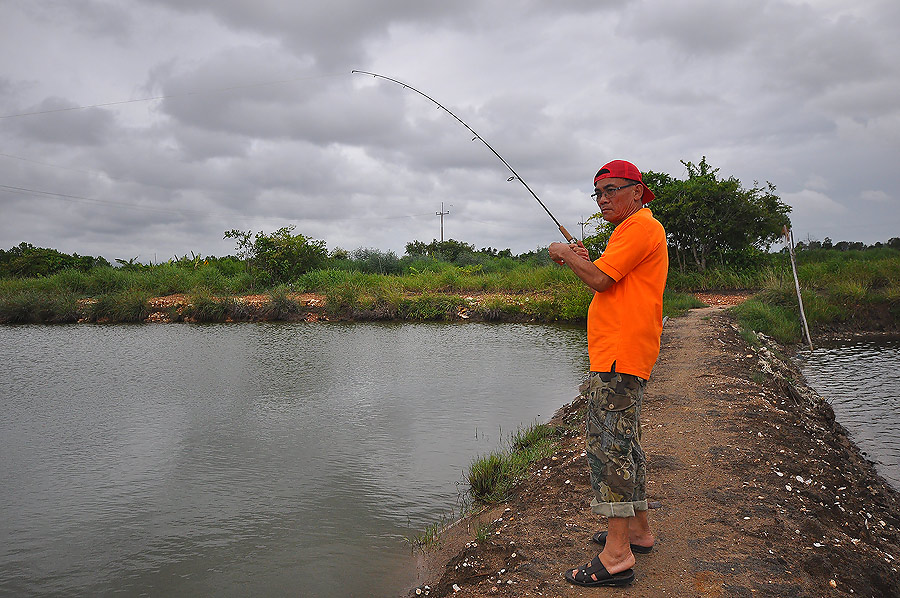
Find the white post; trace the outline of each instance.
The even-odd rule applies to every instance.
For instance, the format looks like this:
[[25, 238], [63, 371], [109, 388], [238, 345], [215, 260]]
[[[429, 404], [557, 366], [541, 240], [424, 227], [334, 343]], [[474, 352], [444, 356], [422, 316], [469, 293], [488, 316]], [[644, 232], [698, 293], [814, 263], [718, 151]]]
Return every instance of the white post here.
[[795, 260], [794, 246], [792, 238], [792, 232], [785, 226], [783, 231], [789, 251], [793, 274], [800, 312], [801, 319], [808, 344], [811, 351], [813, 350], [813, 347], [804, 310]]

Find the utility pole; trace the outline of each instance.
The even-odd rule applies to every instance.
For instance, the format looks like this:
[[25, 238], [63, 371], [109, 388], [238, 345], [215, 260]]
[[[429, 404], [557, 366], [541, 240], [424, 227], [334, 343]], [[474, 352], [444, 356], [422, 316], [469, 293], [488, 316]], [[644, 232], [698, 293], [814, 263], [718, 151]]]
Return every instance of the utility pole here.
[[444, 211], [444, 205], [441, 201], [441, 211], [435, 213], [440, 216], [441, 224], [441, 243], [445, 242], [444, 241], [443, 223], [443, 219], [444, 215], [450, 214], [449, 209], [446, 211]]
[[584, 223], [584, 218], [582, 215], [582, 221], [578, 222], [577, 224], [581, 225], [581, 239], [583, 242], [584, 238], [584, 226], [586, 223], [585, 221]]

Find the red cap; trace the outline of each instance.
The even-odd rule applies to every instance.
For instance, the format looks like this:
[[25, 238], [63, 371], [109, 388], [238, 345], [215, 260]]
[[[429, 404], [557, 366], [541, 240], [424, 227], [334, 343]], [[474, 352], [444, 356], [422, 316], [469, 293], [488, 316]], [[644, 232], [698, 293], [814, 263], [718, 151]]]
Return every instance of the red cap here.
[[640, 182], [644, 188], [644, 192], [642, 198], [642, 204], [645, 204], [654, 199], [656, 195], [643, 183], [641, 173], [634, 164], [623, 160], [614, 160], [604, 165], [597, 173], [594, 178], [594, 186], [596, 187], [597, 182], [606, 178], [622, 178]]

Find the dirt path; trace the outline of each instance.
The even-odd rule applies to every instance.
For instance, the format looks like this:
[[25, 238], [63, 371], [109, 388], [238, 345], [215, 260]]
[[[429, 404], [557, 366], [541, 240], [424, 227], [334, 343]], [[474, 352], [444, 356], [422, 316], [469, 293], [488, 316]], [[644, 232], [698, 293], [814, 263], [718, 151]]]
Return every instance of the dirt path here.
[[[556, 455], [541, 462], [508, 502], [460, 523], [444, 534], [442, 545], [423, 555], [418, 595], [471, 597], [494, 596], [596, 596], [609, 594], [650, 597], [675, 596], [900, 596], [899, 496], [874, 471], [834, 423], [828, 406], [761, 372], [768, 352], [749, 349], [720, 307], [708, 307], [669, 321], [664, 331], [661, 355], [648, 386], [642, 418], [645, 450], [648, 455], [648, 498], [661, 504], [650, 515], [658, 543], [651, 555], [638, 555], [635, 584], [625, 589], [589, 589], [570, 586], [560, 575], [565, 568], [585, 563], [598, 551], [589, 541], [590, 533], [606, 525], [587, 508], [590, 492], [580, 430], [579, 400], [561, 409], [554, 419], [574, 425]], [[491, 525], [488, 538], [475, 538], [479, 525]]]

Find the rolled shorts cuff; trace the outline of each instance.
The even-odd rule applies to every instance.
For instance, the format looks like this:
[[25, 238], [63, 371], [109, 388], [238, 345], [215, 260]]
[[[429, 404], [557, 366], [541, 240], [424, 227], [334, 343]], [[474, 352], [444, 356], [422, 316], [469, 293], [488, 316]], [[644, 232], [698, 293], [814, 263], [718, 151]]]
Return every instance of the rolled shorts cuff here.
[[648, 510], [648, 504], [647, 500], [628, 502], [599, 502], [595, 497], [591, 502], [591, 511], [596, 514], [608, 517], [625, 518], [630, 517], [634, 517], [636, 511], [644, 511]]

